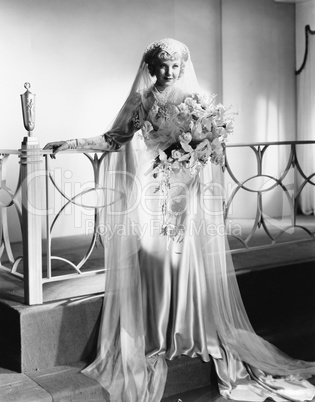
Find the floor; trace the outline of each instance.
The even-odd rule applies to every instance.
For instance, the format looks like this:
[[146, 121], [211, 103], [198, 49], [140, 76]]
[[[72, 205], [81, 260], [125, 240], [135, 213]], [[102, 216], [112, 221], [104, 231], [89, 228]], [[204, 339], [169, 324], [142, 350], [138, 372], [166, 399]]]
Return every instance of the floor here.
[[[296, 263], [315, 261], [315, 239], [309, 236], [302, 230], [297, 229], [280, 237], [278, 245], [270, 245], [271, 241], [262, 229], [258, 229], [249, 244], [249, 248], [244, 247], [241, 242], [232, 236], [228, 236], [229, 243], [236, 272], [240, 274], [249, 270], [259, 270], [277, 266], [283, 266]], [[104, 280], [99, 275], [84, 277], [79, 275], [74, 279], [63, 281], [45, 283], [43, 288], [44, 292], [44, 303], [69, 297], [74, 297], [89, 294], [103, 293], [104, 287]], [[53, 252], [60, 257], [78, 263], [89, 246], [89, 240], [84, 236], [74, 236], [70, 237], [53, 239]], [[7, 298], [23, 303], [24, 297], [23, 281], [19, 278], [11, 275], [8, 271], [0, 269], [0, 297]], [[89, 260], [89, 269], [101, 268], [103, 263], [103, 250], [100, 246], [95, 248]], [[56, 259], [53, 263], [55, 267], [53, 273], [64, 274], [75, 272], [70, 267]], [[304, 216], [299, 219], [299, 224], [304, 226], [314, 231], [315, 227], [315, 218]], [[242, 238], [246, 239], [251, 229], [251, 222], [239, 220], [236, 222], [242, 226]], [[12, 245], [13, 256], [19, 256], [22, 252], [22, 243], [16, 243]], [[4, 252], [1, 259], [1, 266], [8, 266]], [[271, 229], [272, 234], [278, 233], [279, 228]], [[45, 275], [45, 260], [44, 262], [43, 275]], [[22, 271], [22, 265], [18, 270]]]
[[[239, 248], [239, 241], [230, 237], [229, 241], [236, 270], [239, 275], [252, 271], [265, 271], [275, 266], [282, 267], [304, 263], [315, 264], [315, 242], [304, 237], [299, 233], [290, 235], [285, 243], [265, 248], [264, 246], [267, 242], [263, 234], [256, 238], [252, 249], [245, 251]], [[42, 402], [55, 400], [67, 402], [73, 399], [64, 399], [56, 388], [55, 393], [59, 396], [54, 399], [42, 393], [42, 388], [37, 386], [29, 377], [0, 368], [0, 402], [33, 402], [37, 401]], [[85, 293], [95, 293], [102, 292], [103, 279], [98, 275], [96, 276], [54, 283], [44, 285], [44, 297], [46, 302]], [[224, 400], [219, 394], [216, 386], [210, 386], [179, 394], [163, 399], [163, 402], [223, 402]], [[0, 269], [0, 298], [13, 301], [19, 303], [23, 303], [24, 292], [22, 279], [16, 277], [12, 277], [10, 273]], [[67, 239], [57, 239], [56, 244], [59, 249], [68, 256], [76, 258], [77, 254], [81, 252], [85, 242], [83, 238], [71, 238]], [[87, 394], [78, 395], [74, 400], [82, 402], [99, 401], [96, 397], [89, 398]], [[94, 395], [96, 391], [92, 388], [87, 391]], [[99, 255], [94, 260], [96, 266], [99, 260]], [[21, 247], [20, 243], [15, 245], [17, 251]], [[68, 386], [62, 378], [62, 386]], [[76, 389], [75, 381], [71, 386]], [[290, 240], [299, 240], [294, 243]], [[285, 270], [283, 279], [285, 282]]]

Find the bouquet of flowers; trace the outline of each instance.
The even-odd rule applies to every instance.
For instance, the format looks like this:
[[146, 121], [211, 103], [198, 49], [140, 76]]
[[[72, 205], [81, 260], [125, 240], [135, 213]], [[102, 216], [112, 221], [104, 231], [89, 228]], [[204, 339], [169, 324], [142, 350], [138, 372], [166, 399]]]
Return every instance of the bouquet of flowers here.
[[[162, 208], [163, 218], [162, 233], [173, 238], [179, 234], [179, 228], [172, 223], [174, 215], [169, 205], [170, 177], [186, 171], [191, 177], [196, 176], [205, 165], [210, 162], [224, 166], [224, 151], [225, 143], [229, 135], [233, 133], [234, 127], [234, 114], [230, 112], [228, 108], [221, 104], [215, 104], [216, 95], [208, 96], [209, 95], [191, 94], [180, 105], [168, 104], [161, 106], [156, 106], [156, 118], [161, 120], [159, 139], [164, 134], [168, 141], [157, 142], [156, 155], [153, 164], [153, 176], [158, 179], [159, 185], [156, 191], [161, 191], [164, 197]], [[150, 142], [150, 137], [154, 136], [151, 123], [145, 122], [142, 131], [143, 137]]]
[[196, 175], [204, 165], [211, 161], [212, 163], [224, 165], [224, 144], [228, 137], [234, 131], [234, 117], [232, 113], [227, 113], [229, 109], [221, 104], [215, 104], [215, 95], [209, 96], [205, 95], [193, 94], [185, 99], [184, 102], [177, 106], [171, 105], [171, 109], [169, 112], [166, 105], [164, 113], [170, 121], [169, 124], [177, 128], [174, 135], [173, 133], [174, 141], [166, 150], [159, 149], [159, 154], [156, 158], [154, 164], [154, 174], [157, 175], [162, 171], [169, 170], [175, 172], [181, 169], [189, 169], [191, 175]]

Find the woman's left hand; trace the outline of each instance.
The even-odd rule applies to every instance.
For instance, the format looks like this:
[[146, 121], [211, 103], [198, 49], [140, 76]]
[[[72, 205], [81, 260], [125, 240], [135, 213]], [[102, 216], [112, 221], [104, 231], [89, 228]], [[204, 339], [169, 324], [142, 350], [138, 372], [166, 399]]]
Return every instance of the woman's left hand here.
[[65, 141], [57, 141], [55, 142], [51, 142], [45, 145], [46, 146], [42, 149], [46, 150], [50, 149], [54, 152], [49, 156], [54, 159], [55, 159], [56, 156], [55, 156], [57, 152], [64, 150], [67, 150], [69, 147], [68, 143]]

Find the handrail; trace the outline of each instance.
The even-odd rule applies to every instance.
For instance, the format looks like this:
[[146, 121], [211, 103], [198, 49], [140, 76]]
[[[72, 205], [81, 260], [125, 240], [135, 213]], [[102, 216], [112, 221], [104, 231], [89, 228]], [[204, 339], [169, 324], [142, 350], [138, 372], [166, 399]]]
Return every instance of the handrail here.
[[[24, 141], [20, 150], [0, 150], [0, 174], [1, 188], [7, 195], [9, 200], [6, 204], [0, 200], [0, 269], [25, 280], [25, 304], [39, 304], [43, 302], [42, 288], [44, 283], [96, 274], [104, 271], [104, 265], [100, 261], [100, 266], [92, 270], [88, 270], [88, 261], [98, 242], [103, 246], [101, 240], [96, 232], [99, 222], [99, 209], [102, 205], [88, 205], [78, 202], [79, 197], [100, 189], [100, 170], [107, 153], [103, 153], [99, 150], [72, 150], [62, 151], [62, 154], [77, 154], [76, 158], [83, 154], [86, 158], [91, 168], [93, 184], [90, 189], [84, 189], [77, 194], [67, 195], [57, 184], [50, 173], [50, 158], [51, 150], [41, 150], [33, 137], [30, 142]], [[307, 185], [315, 186], [315, 171], [310, 174], [303, 171], [297, 150], [298, 146], [315, 145], [315, 141], [278, 141], [276, 142], [237, 143], [227, 143], [226, 148], [225, 170], [226, 175], [233, 184], [231, 191], [227, 194], [224, 207], [224, 215], [227, 223], [229, 214], [237, 195], [242, 192], [246, 195], [250, 193], [256, 195], [256, 209], [253, 218], [253, 223], [245, 237], [229, 234], [239, 242], [240, 246], [232, 252], [240, 252], [257, 248], [252, 242], [258, 230], [263, 230], [269, 239], [268, 247], [277, 245], [282, 235], [295, 228], [303, 231], [307, 239], [313, 240], [315, 236], [314, 228], [310, 229], [299, 225], [297, 221], [298, 205], [304, 190]], [[94, 225], [94, 231], [84, 253], [79, 262], [75, 263], [60, 255], [54, 255], [51, 246], [54, 226], [62, 217], [62, 213], [69, 204], [75, 208], [83, 206], [91, 209]], [[263, 198], [264, 194], [270, 193], [276, 189], [281, 189], [285, 200], [289, 207], [290, 215], [290, 222], [275, 233], [268, 227], [269, 217], [266, 212]], [[256, 164], [255, 171], [250, 171], [245, 178], [239, 178], [237, 173], [231, 167], [231, 153], [234, 148], [247, 149], [254, 153]], [[289, 147], [283, 170], [277, 176], [264, 173], [263, 165], [268, 150], [273, 147], [279, 149], [284, 146]], [[8, 208], [15, 208], [20, 222], [23, 241], [23, 255], [14, 255], [10, 242]], [[16, 189], [10, 189], [7, 184], [6, 168], [8, 159], [15, 155], [19, 155], [21, 163], [19, 176]], [[53, 218], [49, 215], [52, 192], [58, 192], [59, 196], [63, 198], [63, 203]], [[258, 178], [270, 180], [270, 185], [263, 188], [253, 188], [250, 181]], [[60, 261], [69, 268], [64, 274], [55, 274], [53, 265], [54, 261]], [[35, 180], [37, 176], [45, 182], [44, 207], [39, 198], [39, 182]], [[42, 217], [32, 213], [32, 208], [39, 208], [45, 216], [46, 234], [43, 238]], [[287, 183], [288, 173], [294, 169], [294, 183]], [[46, 238], [46, 245], [43, 259], [41, 243]], [[2, 260], [5, 251], [8, 257], [5, 264]], [[18, 267], [23, 262], [24, 275]], [[43, 276], [42, 272], [42, 263], [46, 269]]]
[[[234, 185], [233, 189], [226, 199], [224, 207], [224, 212], [225, 220], [227, 220], [231, 206], [232, 206], [236, 196], [241, 190], [250, 193], [256, 193], [256, 210], [253, 224], [245, 238], [231, 233], [230, 236], [238, 240], [243, 247], [233, 250], [234, 254], [245, 250], [269, 247], [278, 244], [279, 239], [286, 233], [295, 229], [303, 230], [307, 235], [309, 240], [315, 240], [315, 230], [309, 230], [305, 226], [297, 224], [297, 218], [298, 208], [303, 190], [307, 184], [315, 186], [315, 172], [308, 174], [305, 173], [299, 161], [297, 150], [297, 145], [315, 145], [315, 141], [289, 141], [263, 142], [236, 144], [228, 144], [226, 153], [225, 170], [228, 174]], [[273, 220], [273, 223], [278, 230], [273, 234], [267, 225], [270, 218], [264, 209], [263, 195], [277, 188], [281, 189], [290, 211], [290, 223], [284, 226]], [[229, 161], [229, 154], [228, 149], [237, 147], [242, 148], [247, 147], [253, 151], [256, 159], [256, 173], [250, 175], [244, 179], [238, 179], [232, 170]], [[290, 146], [289, 154], [286, 160], [284, 169], [276, 177], [263, 173], [263, 164], [267, 149], [273, 146], [281, 147], [286, 145]], [[251, 247], [250, 243], [252, 242], [256, 233], [261, 227], [270, 240], [267, 245]], [[249, 185], [250, 181], [258, 178], [262, 178], [273, 182], [266, 188], [252, 189]], [[288, 177], [290, 169], [294, 169], [294, 182], [288, 185], [285, 181]]]
[[281, 141], [255, 142], [235, 143], [227, 143], [226, 146], [227, 148], [240, 147], [260, 146], [280, 145], [293, 145], [314, 144], [315, 142], [314, 140], [290, 140], [286, 141]]

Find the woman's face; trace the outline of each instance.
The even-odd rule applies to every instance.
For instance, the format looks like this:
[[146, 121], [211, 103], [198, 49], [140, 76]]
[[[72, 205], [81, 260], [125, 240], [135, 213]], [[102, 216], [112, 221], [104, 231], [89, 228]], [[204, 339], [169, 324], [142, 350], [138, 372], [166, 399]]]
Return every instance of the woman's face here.
[[172, 85], [176, 82], [178, 78], [180, 73], [181, 61], [180, 59], [176, 59], [172, 60], [158, 60], [155, 66], [155, 73], [157, 81], [156, 84], [159, 88], [159, 89], [164, 89], [171, 86]]

